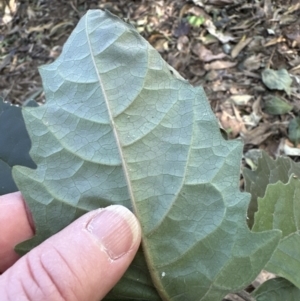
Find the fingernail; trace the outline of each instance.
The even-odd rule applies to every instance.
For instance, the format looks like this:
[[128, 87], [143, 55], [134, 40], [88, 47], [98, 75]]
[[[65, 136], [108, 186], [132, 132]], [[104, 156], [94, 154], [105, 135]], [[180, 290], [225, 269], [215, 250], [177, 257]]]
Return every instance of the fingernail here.
[[89, 222], [87, 226], [87, 230], [95, 236], [111, 259], [115, 260], [121, 257], [129, 251], [137, 242], [140, 238], [140, 226], [136, 218], [132, 212], [125, 207], [118, 205], [113, 205], [99, 210], [97, 215]]

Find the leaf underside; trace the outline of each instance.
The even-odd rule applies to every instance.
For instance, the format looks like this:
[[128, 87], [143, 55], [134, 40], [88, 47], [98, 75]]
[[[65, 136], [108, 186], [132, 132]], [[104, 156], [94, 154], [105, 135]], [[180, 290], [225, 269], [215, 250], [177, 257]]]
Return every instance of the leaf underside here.
[[[280, 232], [250, 233], [245, 221], [249, 195], [239, 191], [239, 175], [242, 144], [237, 141], [226, 141], [222, 138], [216, 121], [202, 88], [194, 88], [163, 60], [157, 52], [137, 32], [133, 27], [107, 12], [92, 10], [83, 17], [65, 45], [61, 56], [53, 63], [40, 69], [48, 102], [40, 108], [24, 110], [24, 116], [32, 142], [31, 156], [38, 166], [36, 170], [20, 167], [14, 168], [13, 174], [16, 182], [30, 206], [37, 226], [36, 236], [17, 248], [24, 253], [70, 223], [79, 216], [90, 210], [112, 204], [122, 204], [133, 210], [141, 222], [143, 239], [143, 251], [136, 258], [137, 265], [132, 265], [108, 298], [116, 300], [195, 300], [218, 301], [229, 292], [241, 289], [250, 283], [265, 265], [278, 243]], [[150, 288], [144, 296], [143, 290], [146, 286]]]

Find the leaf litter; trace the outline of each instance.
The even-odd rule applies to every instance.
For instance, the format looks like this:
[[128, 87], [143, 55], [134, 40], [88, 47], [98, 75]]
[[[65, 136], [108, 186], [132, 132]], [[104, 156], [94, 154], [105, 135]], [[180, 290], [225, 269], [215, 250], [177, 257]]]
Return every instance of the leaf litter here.
[[[250, 139], [245, 140], [245, 152], [254, 148], [264, 149], [273, 156], [286, 153], [283, 146], [290, 142], [287, 132], [288, 123], [298, 115], [300, 110], [300, 21], [298, 17], [300, 12], [299, 1], [266, 0], [255, 3], [251, 1], [219, 0], [197, 1], [190, 2], [165, 0], [155, 1], [111, 1], [75, 0], [65, 3], [57, 0], [50, 3], [43, 1], [32, 2], [28, 1], [22, 5], [16, 0], [0, 3], [0, 41], [1, 45], [0, 56], [0, 94], [5, 100], [19, 104], [32, 98], [40, 102], [45, 101], [40, 77], [37, 70], [38, 66], [52, 62], [59, 55], [63, 44], [82, 15], [89, 9], [96, 8], [107, 9], [132, 23], [145, 38], [160, 52], [164, 59], [193, 84], [203, 86], [213, 109], [217, 116], [227, 115], [234, 120], [236, 114], [224, 104], [229, 98], [243, 99], [248, 95], [252, 96], [251, 100], [239, 103], [235, 102], [235, 109], [241, 116], [234, 128], [241, 130], [234, 137], [252, 136], [253, 125], [242, 121], [251, 119], [253, 104], [257, 99], [261, 98], [260, 106], [268, 107], [256, 127], [269, 124], [267, 132], [268, 136], [261, 144], [252, 144]], [[274, 115], [269, 101], [266, 106], [265, 99], [285, 99], [293, 109]], [[285, 131], [272, 131], [274, 123], [285, 124]], [[272, 72], [273, 80], [270, 85], [264, 74]], [[282, 83], [283, 78], [287, 79]]]

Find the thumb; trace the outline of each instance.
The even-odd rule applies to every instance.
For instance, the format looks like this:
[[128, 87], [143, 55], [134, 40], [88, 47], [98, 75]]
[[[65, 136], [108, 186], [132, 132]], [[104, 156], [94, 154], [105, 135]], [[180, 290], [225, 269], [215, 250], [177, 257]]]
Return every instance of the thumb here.
[[81, 217], [63, 230], [47, 240], [24, 256], [18, 261], [0, 277], [0, 292], [1, 300], [18, 300], [41, 301], [60, 300], [69, 301], [73, 300], [80, 301], [98, 301], [103, 298], [122, 276], [133, 259], [141, 241], [141, 231], [140, 226], [136, 218], [126, 207], [115, 205], [103, 209], [99, 209], [88, 213]]

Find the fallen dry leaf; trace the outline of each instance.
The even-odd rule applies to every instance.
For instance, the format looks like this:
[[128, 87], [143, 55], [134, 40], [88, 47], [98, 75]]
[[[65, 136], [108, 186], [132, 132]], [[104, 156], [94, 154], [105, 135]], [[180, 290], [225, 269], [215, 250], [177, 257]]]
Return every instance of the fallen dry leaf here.
[[278, 36], [280, 37], [277, 37], [271, 40], [264, 44], [264, 47], [269, 47], [274, 45], [279, 44], [286, 41], [286, 39], [282, 36]]
[[204, 65], [205, 70], [214, 70], [227, 69], [233, 67], [237, 65], [237, 62], [223, 61], [220, 60], [210, 63]]
[[227, 133], [229, 137], [229, 138], [233, 139], [237, 137], [240, 133], [246, 131], [240, 112], [231, 101], [226, 101], [221, 105], [220, 106], [220, 112], [217, 113], [218, 118], [222, 127]]
[[234, 4], [235, 2], [235, 0], [209, 0], [205, 3], [218, 6], [222, 6], [230, 4]]
[[233, 95], [229, 98], [235, 103], [233, 104], [240, 105], [247, 105], [248, 103], [253, 97], [252, 95], [248, 95], [244, 94], [246, 95]]
[[218, 54], [214, 55], [211, 50], [207, 49], [205, 46], [200, 43], [196, 43], [192, 49], [193, 53], [197, 55], [201, 61], [208, 62], [225, 58], [227, 56], [226, 54], [222, 52]]
[[13, 18], [17, 11], [18, 3], [18, 2], [14, 0], [10, 0], [8, 1], [3, 1], [5, 2], [1, 5], [5, 5], [4, 8], [4, 15], [1, 19], [0, 17], [0, 24], [2, 23], [7, 25], [9, 23], [13, 20]]
[[272, 1], [270, 0], [265, 0], [264, 3], [264, 12], [267, 19], [270, 19], [272, 16], [272, 11], [273, 13], [272, 6]]
[[267, 124], [263, 123], [257, 127], [250, 131], [248, 131], [245, 133], [241, 133], [241, 136], [245, 144], [258, 145], [262, 144], [266, 139], [272, 135], [271, 126], [271, 124]]
[[38, 32], [42, 32], [49, 29], [53, 27], [53, 23], [49, 23], [47, 24], [34, 26], [29, 28], [28, 31], [29, 33]]
[[155, 33], [151, 35], [148, 40], [149, 42], [157, 51], [162, 52], [166, 50], [168, 50], [168, 41], [163, 34], [157, 33]]
[[189, 38], [187, 36], [183, 35], [184, 36], [180, 36], [177, 41], [177, 47], [178, 51], [183, 52], [181, 53], [186, 53], [186, 54], [190, 52]]
[[243, 117], [244, 124], [252, 128], [257, 126], [261, 120], [263, 115], [263, 112], [262, 112], [260, 103], [261, 97], [259, 97], [253, 102], [252, 107], [252, 113], [251, 111], [250, 115], [244, 115]]
[[290, 141], [287, 139], [285, 139], [284, 142], [282, 151], [283, 151], [285, 155], [290, 156], [300, 156], [300, 144], [297, 145], [297, 147], [294, 147], [294, 144]]
[[236, 58], [242, 50], [243, 49], [251, 42], [253, 38], [252, 37], [248, 38], [247, 39], [244, 35], [243, 37], [238, 43], [232, 50], [231, 52], [231, 56], [232, 58]]
[[260, 67], [261, 69], [263, 56], [262, 54], [258, 54], [256, 55], [252, 55], [249, 57], [243, 62], [243, 66], [249, 71], [254, 71], [259, 69]]
[[229, 35], [226, 35], [221, 32], [217, 30], [215, 26], [211, 20], [206, 20], [204, 23], [205, 26], [209, 33], [214, 36], [220, 41], [224, 44], [235, 40], [235, 38]]

